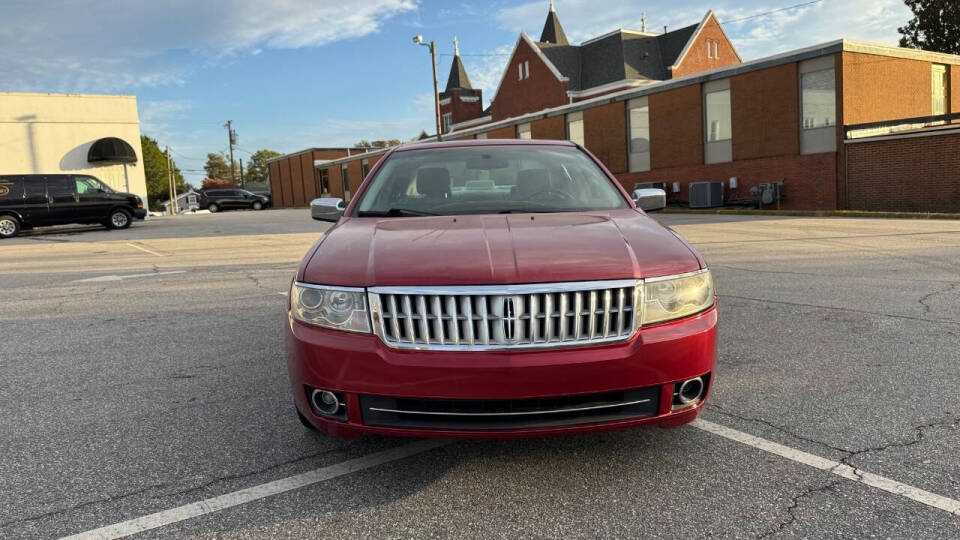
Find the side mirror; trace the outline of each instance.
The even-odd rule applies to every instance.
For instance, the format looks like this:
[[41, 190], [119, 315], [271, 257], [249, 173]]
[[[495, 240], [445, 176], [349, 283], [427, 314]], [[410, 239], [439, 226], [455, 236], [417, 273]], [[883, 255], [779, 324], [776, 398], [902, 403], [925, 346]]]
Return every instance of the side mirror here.
[[345, 210], [345, 204], [343, 199], [332, 197], [330, 198], [319, 198], [311, 201], [310, 206], [311, 217], [315, 220], [321, 221], [336, 222], [341, 218]]
[[666, 191], [656, 188], [647, 188], [635, 190], [633, 195], [636, 206], [646, 212], [661, 210], [666, 207]]

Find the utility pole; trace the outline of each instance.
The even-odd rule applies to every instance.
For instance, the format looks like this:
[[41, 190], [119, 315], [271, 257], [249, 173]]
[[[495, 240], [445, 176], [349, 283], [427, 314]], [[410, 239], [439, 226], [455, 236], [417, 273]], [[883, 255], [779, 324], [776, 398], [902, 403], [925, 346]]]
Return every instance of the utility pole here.
[[239, 158], [240, 178], [240, 182], [241, 188], [245, 188], [244, 179], [244, 172], [242, 158]]
[[172, 165], [170, 154], [168, 145], [165, 149], [165, 153], [167, 165], [168, 188], [170, 199], [170, 203], [169, 207], [171, 215], [179, 214], [179, 210], [175, 182], [175, 176]]
[[429, 46], [431, 56], [433, 79], [433, 88], [435, 111], [436, 133], [437, 141], [442, 140], [441, 125], [441, 118], [439, 100], [436, 53], [435, 42], [432, 41], [428, 44], [424, 43], [423, 36], [419, 35], [413, 37], [413, 42], [418, 45]]
[[232, 121], [228, 120], [224, 126], [227, 130], [228, 134], [229, 152], [231, 176], [231, 182], [235, 184], [236, 182], [235, 164], [233, 154], [233, 148], [237, 140], [236, 132], [232, 128]]

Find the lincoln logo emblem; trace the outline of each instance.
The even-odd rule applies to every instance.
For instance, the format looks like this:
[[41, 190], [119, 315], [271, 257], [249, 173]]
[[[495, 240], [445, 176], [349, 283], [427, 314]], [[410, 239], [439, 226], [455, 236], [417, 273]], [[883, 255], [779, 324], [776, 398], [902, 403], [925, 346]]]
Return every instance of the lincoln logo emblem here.
[[514, 342], [517, 338], [517, 328], [518, 320], [516, 303], [516, 299], [513, 297], [505, 297], [503, 300], [503, 326], [504, 338], [509, 342]]

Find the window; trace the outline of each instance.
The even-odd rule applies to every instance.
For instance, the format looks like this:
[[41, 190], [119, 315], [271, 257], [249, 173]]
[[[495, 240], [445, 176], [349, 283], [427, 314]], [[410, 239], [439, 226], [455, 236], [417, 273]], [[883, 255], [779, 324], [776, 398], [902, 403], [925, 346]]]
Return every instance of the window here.
[[803, 129], [814, 129], [833, 126], [836, 124], [835, 81], [835, 72], [833, 68], [816, 71], [801, 73], [802, 125]]
[[77, 192], [80, 197], [88, 197], [98, 195], [102, 192], [112, 191], [98, 180], [92, 177], [86, 176], [74, 176]]
[[704, 131], [705, 149], [704, 160], [706, 164], [732, 161], [732, 125], [730, 79], [709, 82], [704, 84]]
[[714, 59], [719, 59], [719, 44], [718, 40], [713, 42], [713, 47]]
[[519, 139], [531, 139], [531, 127], [530, 123], [524, 123], [518, 125], [517, 130], [517, 134]]
[[719, 42], [715, 40], [706, 40], [707, 56], [708, 59], [719, 59]]
[[364, 158], [361, 162], [361, 174], [363, 179], [365, 179], [368, 174], [370, 169], [369, 164], [369, 160]]
[[525, 74], [524, 78], [528, 78], [530, 77], [529, 66], [529, 61], [524, 61], [524, 68]]
[[351, 196], [350, 192], [348, 176], [348, 167], [346, 163], [341, 166], [342, 179], [343, 197], [344, 201], [348, 202]]
[[518, 67], [518, 80], [523, 80], [524, 77], [523, 72], [523, 64], [519, 62]]
[[478, 133], [475, 138], [478, 139], [487, 139], [487, 133]]
[[446, 113], [442, 115], [442, 129], [443, 133], [448, 133], [451, 131], [452, 121], [452, 113]]
[[650, 157], [650, 130], [648, 97], [644, 96], [628, 101], [629, 161], [629, 172], [649, 171], [651, 166]]
[[947, 89], [946, 66], [937, 64], [933, 64], [931, 73], [932, 97], [932, 115], [942, 115], [947, 114], [948, 110], [947, 103]]
[[712, 42], [709, 40], [706, 41], [707, 57], [708, 59], [713, 58], [712, 53]]
[[614, 184], [582, 150], [567, 146], [542, 145], [520, 148], [508, 146], [450, 148], [442, 150], [411, 150], [390, 154], [358, 201], [359, 216], [388, 216], [391, 209], [404, 209], [409, 216], [424, 215], [492, 214], [508, 212], [568, 212], [627, 208], [627, 201]]
[[705, 94], [706, 122], [707, 125], [706, 136], [706, 142], [713, 142], [729, 140], [732, 138], [731, 119], [731, 105], [730, 90], [726, 89]]
[[329, 170], [326, 168], [315, 168], [315, 180], [317, 188], [317, 193], [323, 195], [329, 195], [330, 188], [329, 179]]
[[47, 178], [47, 189], [49, 196], [56, 198], [59, 197], [63, 197], [72, 198], [76, 193], [76, 184], [71, 176], [51, 176]]
[[569, 140], [581, 145], [581, 146], [585, 145], [583, 113], [581, 112], [567, 114], [567, 137]]

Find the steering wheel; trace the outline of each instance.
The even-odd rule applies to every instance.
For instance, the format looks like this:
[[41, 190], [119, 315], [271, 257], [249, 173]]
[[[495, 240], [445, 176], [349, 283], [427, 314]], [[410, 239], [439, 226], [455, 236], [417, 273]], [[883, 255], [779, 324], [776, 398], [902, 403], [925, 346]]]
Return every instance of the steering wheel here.
[[555, 198], [566, 200], [574, 200], [574, 196], [567, 192], [554, 189], [547, 189], [528, 194], [532, 197], [542, 196], [548, 194], [553, 194], [559, 196]]

